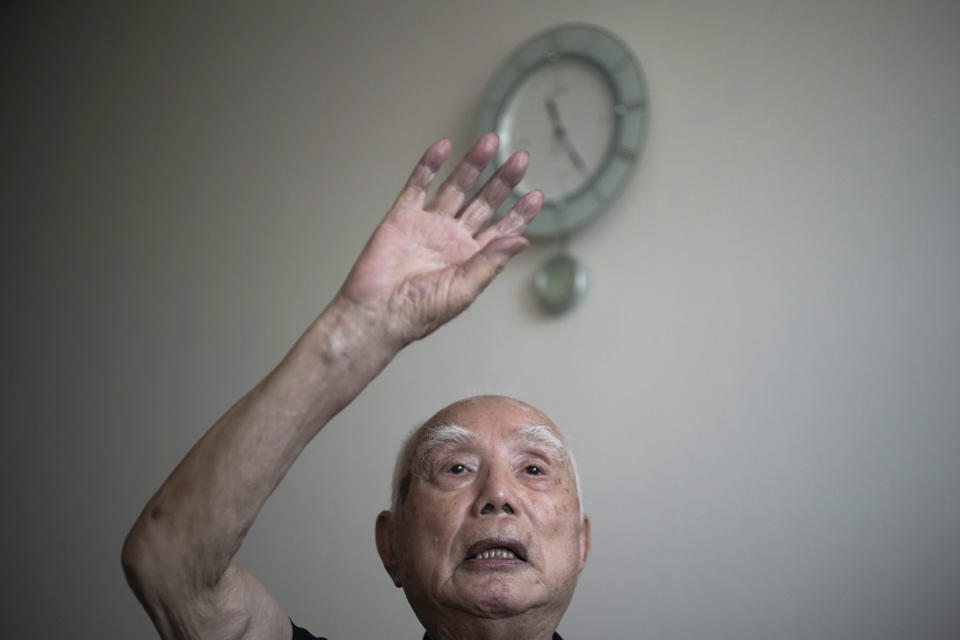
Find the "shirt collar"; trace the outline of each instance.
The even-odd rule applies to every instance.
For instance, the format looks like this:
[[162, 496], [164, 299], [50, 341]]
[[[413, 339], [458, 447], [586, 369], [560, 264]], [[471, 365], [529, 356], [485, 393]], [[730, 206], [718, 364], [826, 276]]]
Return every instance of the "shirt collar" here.
[[[563, 640], [560, 635], [556, 632], [554, 632], [552, 638], [552, 640]], [[430, 640], [430, 639], [427, 633], [425, 633], [423, 637], [423, 640]]]

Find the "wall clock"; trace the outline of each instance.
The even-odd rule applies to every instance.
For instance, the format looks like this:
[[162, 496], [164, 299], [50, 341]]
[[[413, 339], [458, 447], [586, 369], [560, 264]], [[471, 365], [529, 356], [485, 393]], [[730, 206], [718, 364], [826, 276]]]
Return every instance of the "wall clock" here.
[[500, 68], [488, 90], [478, 118], [478, 132], [496, 131], [500, 139], [496, 167], [515, 151], [523, 149], [531, 154], [530, 169], [500, 211], [508, 211], [522, 194], [539, 187], [546, 196], [540, 214], [527, 228], [526, 235], [534, 240], [560, 239], [563, 250], [540, 269], [534, 279], [535, 291], [545, 311], [558, 314], [572, 307], [587, 290], [587, 270], [565, 250], [570, 234], [607, 209], [619, 195], [641, 157], [648, 124], [648, 96], [643, 72], [630, 50], [617, 37], [595, 26], [568, 23], [537, 34], [517, 48]]
[[478, 131], [495, 131], [501, 140], [497, 158], [501, 162], [516, 150], [524, 149], [531, 153], [531, 168], [502, 210], [507, 211], [522, 194], [537, 187], [546, 194], [542, 211], [526, 230], [530, 239], [547, 239], [569, 234], [605, 210], [618, 196], [640, 158], [648, 124], [647, 88], [642, 71], [630, 50], [612, 34], [590, 25], [571, 24], [555, 27], [532, 37], [511, 54], [494, 78], [480, 111]]

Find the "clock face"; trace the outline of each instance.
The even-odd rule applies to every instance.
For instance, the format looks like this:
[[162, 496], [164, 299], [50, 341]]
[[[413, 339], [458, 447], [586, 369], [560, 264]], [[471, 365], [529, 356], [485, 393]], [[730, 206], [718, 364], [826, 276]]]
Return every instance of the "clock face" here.
[[534, 36], [510, 56], [490, 87], [477, 124], [480, 132], [494, 131], [500, 136], [499, 163], [521, 148], [532, 155], [528, 173], [500, 211], [506, 212], [523, 193], [540, 188], [546, 197], [540, 215], [528, 226], [527, 235], [535, 239], [565, 235], [598, 215], [615, 200], [640, 157], [647, 126], [647, 93], [643, 75], [631, 52], [609, 33], [587, 25], [564, 25]]
[[541, 189], [548, 200], [559, 201], [570, 197], [602, 167], [614, 138], [616, 120], [614, 95], [603, 73], [594, 65], [580, 58], [559, 58], [532, 71], [507, 100], [496, 131], [499, 135], [504, 155], [508, 156], [517, 150], [526, 150], [535, 159], [519, 188], [523, 193], [535, 188]]

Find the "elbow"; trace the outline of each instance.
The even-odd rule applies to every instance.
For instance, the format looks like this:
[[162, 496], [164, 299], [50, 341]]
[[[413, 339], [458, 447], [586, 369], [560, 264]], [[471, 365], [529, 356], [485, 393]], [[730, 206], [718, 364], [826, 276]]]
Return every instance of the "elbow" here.
[[143, 562], [144, 556], [143, 540], [135, 526], [125, 539], [121, 551], [121, 564], [125, 574], [128, 578], [138, 570], [138, 566]]
[[121, 552], [121, 564], [128, 584], [160, 634], [162, 638], [181, 637], [173, 631], [175, 626], [171, 615], [176, 611], [171, 609], [169, 598], [165, 596], [165, 578], [162, 565], [157, 562], [157, 546], [139, 520], [124, 541]]
[[157, 518], [158, 508], [148, 503], [147, 507], [134, 524], [124, 541], [121, 551], [121, 565], [129, 585], [140, 600], [144, 602], [161, 590], [164, 584], [170, 581], [171, 559], [171, 544]]
[[176, 617], [184, 595], [187, 591], [180, 582], [180, 576], [171, 570], [174, 565], [169, 556], [170, 543], [152, 527], [145, 525], [142, 517], [134, 526], [124, 541], [121, 551], [121, 564], [128, 585], [163, 637], [179, 637], [171, 631], [172, 620]]
[[151, 550], [147, 535], [138, 522], [126, 537], [121, 550], [121, 565], [128, 583], [132, 590], [142, 601], [145, 597], [149, 584], [148, 576], [154, 572], [150, 570], [151, 559], [154, 555]]

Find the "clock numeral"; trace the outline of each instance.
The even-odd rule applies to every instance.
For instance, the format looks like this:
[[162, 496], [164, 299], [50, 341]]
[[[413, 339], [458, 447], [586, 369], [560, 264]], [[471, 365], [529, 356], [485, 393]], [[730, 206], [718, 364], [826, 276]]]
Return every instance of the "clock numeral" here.
[[587, 46], [587, 50], [591, 52], [595, 51], [595, 45], [597, 38], [597, 34], [591, 31]]
[[601, 193], [596, 187], [589, 188], [589, 192], [602, 206], [607, 206], [610, 204], [610, 200]]
[[551, 60], [556, 60], [559, 56], [562, 49], [559, 34], [556, 30], [550, 33], [550, 48], [548, 56]]
[[630, 63], [631, 59], [629, 55], [622, 58], [617, 62], [612, 67], [614, 74], [618, 73]]
[[637, 100], [632, 102], [619, 104], [615, 105], [613, 108], [614, 115], [618, 117], [624, 117], [631, 111], [641, 111], [646, 109], [646, 100]]

